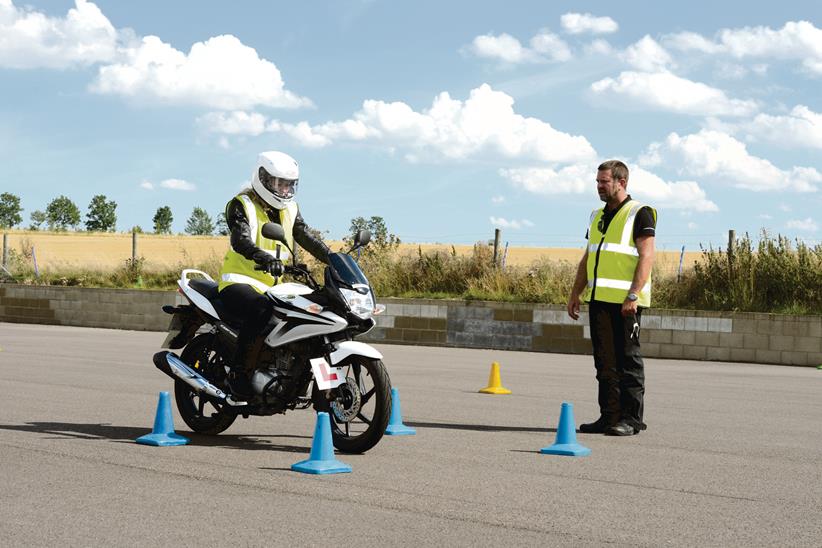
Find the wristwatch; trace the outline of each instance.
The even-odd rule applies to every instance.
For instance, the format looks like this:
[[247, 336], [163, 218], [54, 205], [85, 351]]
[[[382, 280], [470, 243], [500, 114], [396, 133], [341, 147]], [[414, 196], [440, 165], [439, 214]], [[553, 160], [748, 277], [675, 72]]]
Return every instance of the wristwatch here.
[[636, 293], [630, 292], [627, 296], [627, 300], [633, 302], [638, 300], [638, 296]]

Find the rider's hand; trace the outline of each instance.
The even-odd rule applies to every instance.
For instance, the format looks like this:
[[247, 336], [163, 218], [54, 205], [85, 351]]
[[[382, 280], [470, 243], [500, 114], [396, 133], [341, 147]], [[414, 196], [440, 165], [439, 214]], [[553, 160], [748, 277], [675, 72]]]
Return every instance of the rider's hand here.
[[273, 276], [278, 277], [282, 275], [284, 271], [283, 263], [278, 259], [272, 255], [263, 251], [259, 251], [254, 254], [253, 259], [259, 266], [259, 270], [264, 270], [272, 274]]

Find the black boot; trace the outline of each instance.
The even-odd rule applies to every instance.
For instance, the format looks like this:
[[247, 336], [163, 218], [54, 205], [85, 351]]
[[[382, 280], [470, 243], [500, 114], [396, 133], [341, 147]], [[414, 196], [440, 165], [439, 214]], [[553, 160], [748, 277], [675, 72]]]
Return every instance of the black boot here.
[[239, 397], [247, 398], [252, 397], [254, 393], [250, 380], [250, 375], [254, 368], [248, 367], [248, 358], [251, 348], [251, 343], [244, 341], [239, 341], [233, 358], [229, 367], [228, 382], [232, 392]]

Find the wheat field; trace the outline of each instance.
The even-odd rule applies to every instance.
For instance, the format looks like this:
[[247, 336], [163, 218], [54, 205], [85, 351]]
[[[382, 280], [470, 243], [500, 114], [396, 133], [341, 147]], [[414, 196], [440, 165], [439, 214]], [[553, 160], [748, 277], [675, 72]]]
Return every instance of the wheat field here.
[[[28, 262], [37, 261], [38, 268], [56, 272], [69, 269], [108, 270], [122, 266], [132, 255], [132, 235], [128, 233], [104, 233], [25, 231], [13, 230], [7, 232], [7, 245], [10, 252], [22, 257]], [[145, 258], [145, 269], [157, 270], [186, 267], [222, 259], [229, 245], [228, 236], [204, 236], [137, 234], [136, 256]], [[508, 247], [505, 265], [516, 266], [527, 266], [536, 261], [545, 260], [576, 262], [582, 257], [583, 247], [574, 248]], [[438, 252], [466, 255], [472, 253], [473, 245], [459, 245], [402, 243], [399, 252], [417, 254], [421, 248], [423, 253]], [[679, 262], [679, 252], [657, 252], [656, 266], [664, 272], [671, 273], [676, 272]], [[701, 256], [700, 252], [685, 252], [683, 267], [688, 269]], [[343, 244], [338, 241], [328, 241], [329, 246], [334, 250], [340, 250]]]

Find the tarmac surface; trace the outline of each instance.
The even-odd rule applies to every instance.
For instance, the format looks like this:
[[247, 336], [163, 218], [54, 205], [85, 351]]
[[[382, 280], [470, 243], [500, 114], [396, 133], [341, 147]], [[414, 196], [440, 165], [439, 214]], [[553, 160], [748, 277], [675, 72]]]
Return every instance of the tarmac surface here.
[[[588, 356], [379, 345], [394, 386], [400, 390], [405, 424], [417, 428], [417, 436], [387, 437], [365, 455], [337, 455], [354, 469], [350, 474], [314, 476], [290, 472], [290, 465], [307, 457], [316, 418], [310, 410], [237, 421], [227, 432], [215, 437], [192, 435], [174, 410], [177, 432], [191, 437], [191, 445], [166, 448], [145, 447], [132, 441], [151, 430], [159, 391], [172, 389], [172, 382], [152, 365], [151, 358], [165, 334], [0, 323], [0, 543], [4, 546], [155, 546], [168, 545], [331, 546], [438, 546], [537, 545], [560, 546], [822, 546], [822, 371], [811, 368], [646, 359], [647, 389], [645, 415], [649, 430], [628, 438], [578, 434], [578, 441], [593, 451], [587, 458], [540, 455], [539, 448], [553, 444], [562, 401], [572, 402], [577, 424], [597, 416], [593, 364]], [[492, 360], [501, 363], [502, 383], [514, 393], [507, 396], [482, 395]]]

